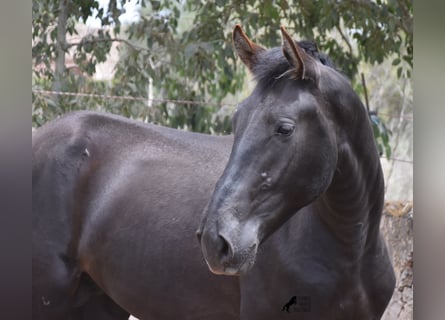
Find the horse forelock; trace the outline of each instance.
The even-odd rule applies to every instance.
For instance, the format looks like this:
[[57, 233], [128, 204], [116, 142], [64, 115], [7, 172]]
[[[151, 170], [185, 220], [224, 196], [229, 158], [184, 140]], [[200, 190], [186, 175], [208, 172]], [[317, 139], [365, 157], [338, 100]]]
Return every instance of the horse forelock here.
[[[259, 86], [263, 88], [269, 87], [274, 83], [282, 79], [287, 79], [292, 78], [293, 67], [289, 63], [283, 54], [281, 47], [276, 47], [260, 52], [256, 63], [252, 70], [253, 72], [254, 78]], [[296, 43], [308, 54], [323, 65], [327, 66], [333, 71], [338, 72], [333, 62], [326, 54], [319, 52], [314, 42], [304, 40]]]

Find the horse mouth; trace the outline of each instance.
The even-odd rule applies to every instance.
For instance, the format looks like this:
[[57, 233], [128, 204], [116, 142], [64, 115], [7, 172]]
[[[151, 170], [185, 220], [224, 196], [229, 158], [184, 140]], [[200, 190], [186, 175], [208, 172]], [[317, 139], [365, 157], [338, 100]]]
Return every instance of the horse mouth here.
[[231, 276], [240, 276], [241, 274], [239, 269], [231, 267], [223, 267], [223, 269], [222, 270], [213, 268], [207, 263], [208, 266], [210, 271], [214, 274], [216, 275]]
[[249, 261], [245, 261], [239, 268], [227, 267], [226, 266], [224, 270], [226, 275], [230, 275], [239, 276], [246, 274], [253, 266], [254, 263]]
[[247, 271], [251, 269], [251, 265], [247, 263], [245, 263], [239, 267], [225, 266], [224, 265], [222, 269], [216, 269], [212, 268], [208, 262], [207, 263], [208, 267], [211, 272], [216, 275], [233, 276], [239, 276], [244, 275]]
[[209, 269], [212, 273], [216, 275], [235, 276], [241, 276], [245, 274], [250, 270], [251, 270], [254, 264], [255, 260], [255, 255], [251, 256], [249, 255], [242, 261], [234, 265], [229, 263], [226, 263], [221, 265], [213, 266], [205, 259], [207, 265]]

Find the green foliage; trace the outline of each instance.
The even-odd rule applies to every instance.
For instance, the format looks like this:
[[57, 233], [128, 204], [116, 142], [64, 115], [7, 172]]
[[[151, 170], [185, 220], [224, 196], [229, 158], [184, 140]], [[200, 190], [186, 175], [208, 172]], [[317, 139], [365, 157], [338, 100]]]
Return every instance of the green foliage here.
[[[98, 3], [92, 0], [66, 1], [33, 0], [33, 51], [34, 75], [33, 88], [52, 89], [55, 81], [52, 65], [56, 55], [55, 43], [67, 41], [57, 34], [57, 20], [60, 13], [60, 1], [65, 1], [68, 12], [67, 34], [76, 34], [77, 20], [85, 21], [90, 14], [99, 17], [103, 24], [111, 27], [85, 36], [79, 42], [66, 44], [65, 51], [70, 50], [82, 74], [74, 74], [66, 70], [62, 90], [70, 92], [87, 92], [109, 95], [141, 97], [154, 97], [161, 100], [182, 100], [191, 102], [178, 103], [136, 100], [109, 100], [71, 96], [56, 97], [33, 94], [33, 122], [38, 126], [64, 112], [79, 109], [89, 109], [104, 110], [177, 128], [210, 133], [230, 132], [230, 122], [227, 115], [218, 110], [228, 96], [242, 90], [245, 79], [245, 67], [238, 62], [231, 44], [231, 32], [235, 23], [240, 23], [252, 39], [263, 46], [270, 47], [280, 45], [279, 27], [282, 23], [295, 38], [315, 40], [320, 50], [328, 54], [342, 71], [354, 80], [356, 75], [359, 62], [381, 63], [388, 56], [395, 55], [393, 65], [400, 77], [410, 77], [412, 65], [412, 4], [409, 0], [367, 1], [348, 0], [342, 1], [299, 1], [273, 0], [257, 1], [191, 0], [186, 2], [173, 0], [141, 1], [141, 19], [130, 25], [122, 26], [118, 20], [124, 0], [111, 0], [107, 9], [99, 8]], [[97, 63], [105, 61], [113, 42], [119, 42], [120, 60], [116, 66], [114, 79], [109, 83], [92, 81], [90, 76], [94, 74]], [[382, 141], [384, 150], [388, 150], [387, 135], [382, 126], [374, 125], [376, 138]]]
[[[77, 0], [73, 1], [61, 0], [33, 0], [32, 15], [32, 37], [33, 43], [32, 52], [34, 76], [40, 79], [45, 78], [49, 80], [54, 80], [54, 72], [52, 68], [56, 55], [56, 44], [61, 43], [65, 44], [64, 51], [67, 52], [71, 48], [75, 47], [74, 54], [74, 59], [82, 71], [90, 75], [94, 74], [96, 63], [105, 61], [106, 55], [110, 50], [111, 46], [111, 39], [110, 30], [99, 30], [97, 34], [89, 34], [83, 37], [79, 43], [66, 43], [66, 34], [70, 35], [77, 34], [76, 25], [79, 21], [86, 21], [89, 16], [99, 17], [103, 25], [113, 25], [114, 32], [120, 31], [120, 23], [118, 17], [123, 11], [116, 9], [116, 0], [111, 0], [105, 14], [104, 8], [99, 8], [99, 4], [94, 0]], [[68, 17], [66, 26], [66, 32], [63, 36], [58, 35], [58, 30], [57, 21], [63, 13], [60, 11], [66, 11]], [[45, 68], [41, 68], [42, 64]]]

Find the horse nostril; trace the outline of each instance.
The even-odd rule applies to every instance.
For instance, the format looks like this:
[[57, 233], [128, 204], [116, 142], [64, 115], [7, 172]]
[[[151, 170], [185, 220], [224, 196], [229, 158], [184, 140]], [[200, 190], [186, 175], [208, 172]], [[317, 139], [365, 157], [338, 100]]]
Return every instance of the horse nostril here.
[[221, 256], [222, 262], [224, 262], [233, 258], [233, 250], [230, 244], [223, 236], [219, 235], [220, 245], [219, 252]]

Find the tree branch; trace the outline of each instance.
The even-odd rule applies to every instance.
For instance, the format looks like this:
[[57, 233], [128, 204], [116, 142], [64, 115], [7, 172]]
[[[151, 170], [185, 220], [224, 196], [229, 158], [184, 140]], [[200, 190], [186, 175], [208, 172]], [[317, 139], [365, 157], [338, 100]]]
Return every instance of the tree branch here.
[[73, 42], [66, 45], [67, 49], [68, 48], [79, 45], [88, 43], [88, 44], [104, 42], [119, 42], [124, 43], [131, 47], [135, 50], [145, 51], [149, 52], [151, 51], [147, 48], [146, 48], [136, 45], [125, 39], [120, 38], [116, 38], [102, 39], [97, 38], [97, 39], [86, 40], [82, 40], [79, 42]]
[[336, 26], [335, 26], [337, 30], [340, 34], [342, 38], [347, 45], [351, 56], [353, 56], [353, 52], [352, 47], [349, 41], [342, 31], [339, 25], [340, 24], [336, 24]]

